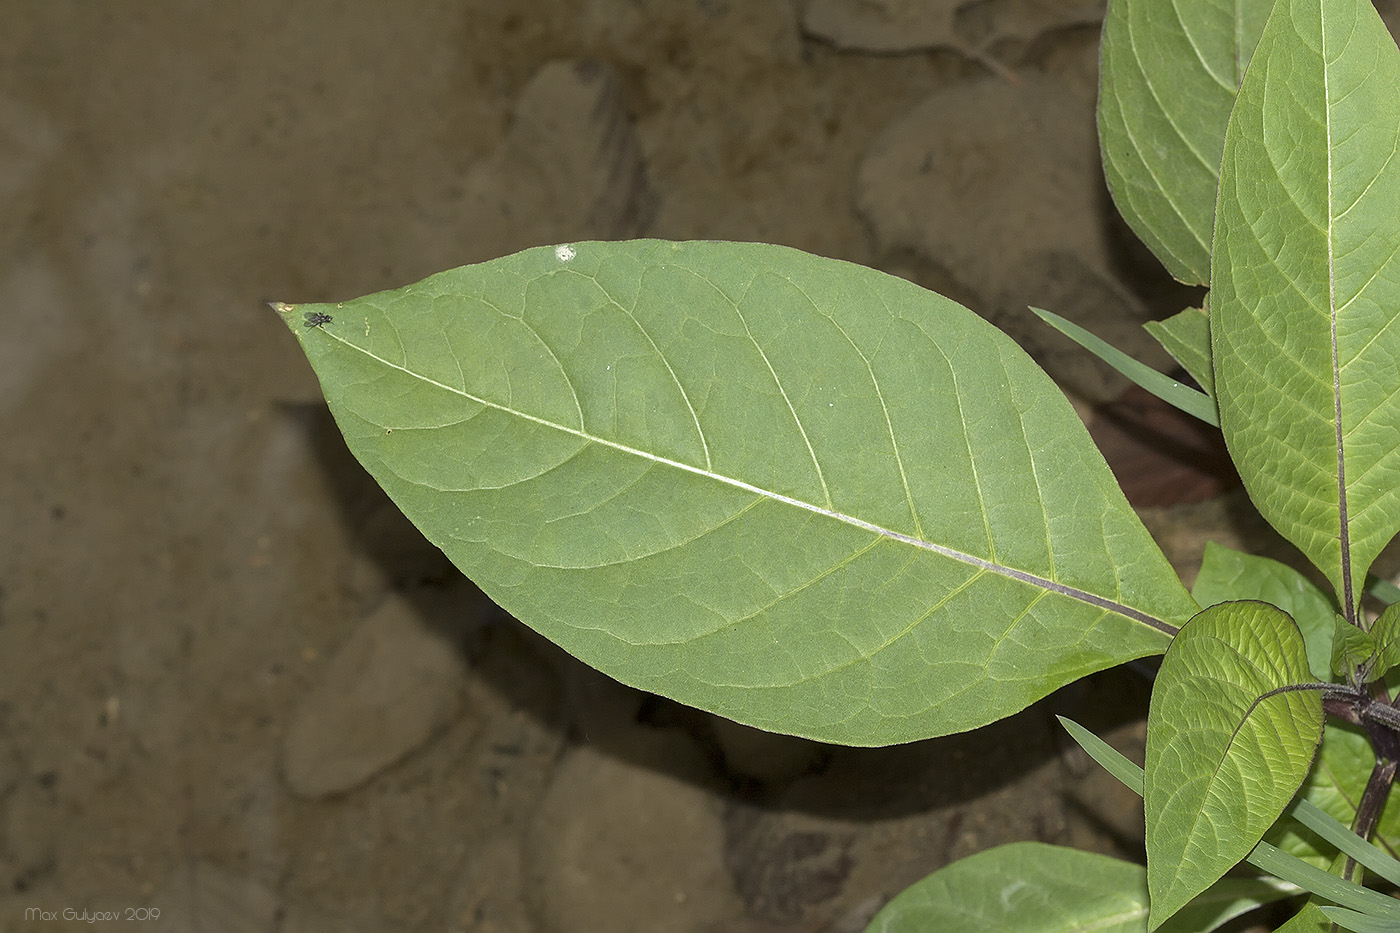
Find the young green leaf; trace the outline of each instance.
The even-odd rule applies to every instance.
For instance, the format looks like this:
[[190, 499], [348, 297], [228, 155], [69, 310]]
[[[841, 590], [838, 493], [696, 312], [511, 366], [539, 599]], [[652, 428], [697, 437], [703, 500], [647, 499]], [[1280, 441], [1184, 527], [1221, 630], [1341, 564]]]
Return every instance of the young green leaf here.
[[349, 447], [413, 522], [501, 606], [589, 664], [624, 682], [761, 728], [856, 745], [888, 744], [964, 730], [1004, 717], [1086, 673], [1162, 650], [1196, 606], [1131, 509], [1068, 401], [1011, 340], [965, 308], [894, 276], [768, 244], [633, 242], [546, 247], [434, 276], [414, 286], [312, 311], [333, 314], [334, 321], [311, 329], [284, 315], [311, 362]]
[[1247, 490], [1263, 515], [1329, 577], [1347, 620], [1355, 621], [1362, 577], [1400, 525], [1400, 394], [1393, 391], [1400, 350], [1400, 230], [1395, 206], [1400, 202], [1400, 94], [1400, 53], [1370, 0], [1326, 0], [1325, 16], [1321, 0], [1279, 2], [1263, 33], [1233, 111], [1225, 142], [1214, 245], [1210, 317], [1217, 397], [1224, 436]]
[[1309, 668], [1314, 678], [1323, 681], [1333, 680], [1331, 669], [1331, 652], [1335, 607], [1327, 593], [1292, 567], [1271, 559], [1243, 553], [1210, 541], [1206, 544], [1202, 564], [1192, 590], [1193, 595], [1203, 608], [1229, 601], [1252, 599], [1275, 605], [1289, 614], [1302, 632], [1307, 649]]
[[1400, 664], [1400, 603], [1392, 603], [1382, 613], [1373, 625], [1370, 633], [1376, 646], [1376, 658], [1370, 674], [1373, 679], [1378, 679]]
[[1104, 169], [1114, 201], [1127, 222], [1178, 280], [1204, 285], [1210, 278], [1210, 246], [1222, 142], [1234, 97], [1273, 0], [1240, 0], [1231, 4], [1196, 2], [1189, 0], [1110, 0], [1103, 33], [1098, 121]]
[[1218, 416], [1214, 401], [1208, 396], [1136, 360], [1084, 329], [1060, 316], [1032, 306], [1031, 311], [1048, 324], [1108, 364], [1143, 389], [1183, 411], [1213, 426], [1218, 427]]
[[[1025, 842], [1000, 846], [954, 862], [910, 886], [888, 903], [866, 928], [867, 933], [923, 933], [927, 931], [981, 933], [992, 930], [1076, 933], [1087, 929], [1107, 933], [1142, 933], [1146, 930], [1147, 902], [1145, 870], [1142, 866], [1106, 856], [1046, 844]], [[1171, 933], [1205, 933], [1261, 905], [1296, 893], [1296, 889], [1265, 879], [1222, 879], [1163, 927]]]
[[1204, 610], [1179, 631], [1160, 668], [1150, 704], [1146, 753], [1146, 842], [1153, 929], [1245, 857], [1279, 816], [1307, 775], [1322, 733], [1322, 702], [1317, 691], [1278, 691], [1310, 680], [1304, 643], [1295, 623], [1280, 609], [1257, 601], [1221, 604]]
[[1331, 664], [1333, 672], [1342, 679], [1350, 681], [1354, 678], [1359, 682], [1369, 682], [1369, 675], [1376, 659], [1376, 643], [1370, 634], [1337, 615], [1334, 619], [1334, 631]]
[[1214, 376], [1211, 357], [1209, 323], [1209, 316], [1202, 308], [1188, 308], [1164, 320], [1148, 322], [1143, 326], [1191, 376], [1208, 396], [1214, 396]]

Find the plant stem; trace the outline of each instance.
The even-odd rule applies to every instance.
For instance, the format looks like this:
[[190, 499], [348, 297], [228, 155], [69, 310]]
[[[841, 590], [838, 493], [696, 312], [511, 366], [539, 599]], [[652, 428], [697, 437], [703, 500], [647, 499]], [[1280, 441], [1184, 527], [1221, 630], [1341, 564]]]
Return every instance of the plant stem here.
[[1356, 815], [1352, 825], [1353, 831], [1365, 839], [1369, 840], [1375, 829], [1388, 798], [1397, 768], [1397, 759], [1383, 757], [1378, 753], [1377, 760], [1358, 805]]
[[[1358, 805], [1352, 827], [1359, 836], [1369, 840], [1376, 828], [1386, 803], [1400, 762], [1400, 711], [1386, 702], [1364, 695], [1356, 698], [1350, 703], [1343, 718], [1359, 723], [1365, 730], [1376, 756], [1376, 760]], [[1342, 703], [1323, 701], [1326, 706], [1342, 706]], [[1348, 872], [1352, 867], [1349, 860]]]

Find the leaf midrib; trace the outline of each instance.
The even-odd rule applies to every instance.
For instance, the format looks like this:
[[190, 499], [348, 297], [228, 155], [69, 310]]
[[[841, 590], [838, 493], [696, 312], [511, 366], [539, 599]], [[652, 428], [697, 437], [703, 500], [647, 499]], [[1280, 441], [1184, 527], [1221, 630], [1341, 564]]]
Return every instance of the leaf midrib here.
[[1177, 632], [1178, 627], [1162, 619], [1117, 601], [1016, 568], [1011, 567], [891, 529], [839, 511], [810, 503], [732, 477], [655, 454], [530, 414], [443, 383], [384, 358], [323, 328], [317, 328], [317, 332], [361, 354], [371, 360], [421, 382], [499, 412], [661, 465], [670, 467], [834, 520], [924, 550], [1100, 608], [1156, 629], [1170, 636]]
[[1323, 102], [1327, 168], [1325, 178], [1327, 205], [1327, 255], [1329, 319], [1334, 405], [1334, 426], [1337, 460], [1337, 497], [1338, 501], [1340, 578], [1342, 589], [1342, 610], [1347, 621], [1356, 624], [1356, 609], [1353, 589], [1343, 423], [1342, 410], [1342, 371], [1339, 352], [1338, 323], [1339, 310], [1336, 295], [1335, 227], [1338, 218], [1335, 214], [1332, 109], [1327, 36], [1326, 14], [1319, 6], [1320, 55], [1323, 72]]

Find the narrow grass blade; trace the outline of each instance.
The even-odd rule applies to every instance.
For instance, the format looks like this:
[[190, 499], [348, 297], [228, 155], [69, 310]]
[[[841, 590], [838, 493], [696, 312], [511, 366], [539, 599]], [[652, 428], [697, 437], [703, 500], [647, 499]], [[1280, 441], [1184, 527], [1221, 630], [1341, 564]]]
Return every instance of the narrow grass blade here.
[[1359, 911], [1370, 916], [1386, 918], [1392, 932], [1400, 928], [1400, 902], [1389, 897], [1338, 877], [1286, 853], [1265, 842], [1259, 842], [1247, 858], [1250, 863], [1278, 877], [1339, 905]]
[[[1261, 842], [1251, 852], [1246, 861], [1282, 879], [1337, 903], [1348, 903], [1341, 898], [1350, 896], [1347, 889], [1366, 890], [1319, 869], [1267, 843]], [[1286, 812], [1380, 876], [1393, 881], [1399, 863], [1357, 836], [1349, 829], [1309, 802], [1297, 799]], [[1144, 787], [1144, 771], [1093, 733], [1067, 717], [1059, 716], [1058, 720], [1086, 753], [1128, 788], [1141, 795]], [[1380, 895], [1374, 895], [1387, 903], [1397, 903]], [[1369, 898], [1364, 898], [1365, 903], [1378, 903]]]
[[1057, 718], [1074, 739], [1092, 759], [1126, 786], [1140, 796], [1144, 795], [1144, 770], [1135, 764], [1095, 734], [1067, 717], [1057, 716]]
[[1387, 605], [1393, 604], [1400, 601], [1400, 586], [1386, 579], [1368, 575], [1367, 580], [1366, 592]]
[[1342, 852], [1364, 867], [1393, 884], [1400, 886], [1400, 862], [1364, 839], [1320, 808], [1305, 799], [1299, 799], [1294, 802], [1286, 812]]
[[1045, 322], [1095, 355], [1142, 388], [1179, 409], [1213, 426], [1219, 427], [1218, 415], [1214, 401], [1207, 395], [1163, 374], [1120, 351], [1085, 329], [1049, 311], [1034, 307], [1030, 309]]
[[1341, 928], [1356, 933], [1396, 933], [1396, 922], [1393, 918], [1375, 916], [1339, 907], [1320, 907], [1321, 912]]

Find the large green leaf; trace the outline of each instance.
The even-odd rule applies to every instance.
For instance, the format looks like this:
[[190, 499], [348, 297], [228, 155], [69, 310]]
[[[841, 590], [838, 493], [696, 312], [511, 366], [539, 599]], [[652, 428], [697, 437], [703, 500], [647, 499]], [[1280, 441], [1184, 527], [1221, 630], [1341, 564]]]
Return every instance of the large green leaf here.
[[1333, 681], [1331, 662], [1335, 608], [1327, 593], [1292, 567], [1269, 558], [1243, 553], [1210, 541], [1206, 545], [1201, 567], [1192, 589], [1193, 596], [1203, 608], [1229, 601], [1258, 600], [1276, 606], [1289, 614], [1302, 632], [1307, 649], [1309, 668], [1314, 678], [1320, 681]]
[[[900, 933], [1014, 931], [1018, 933], [1144, 933], [1147, 928], [1147, 894], [1145, 869], [1140, 865], [1094, 853], [1038, 843], [1024, 842], [1005, 845], [964, 858], [922, 879], [896, 896], [870, 923], [865, 933]], [[1163, 927], [1172, 933], [1205, 933], [1256, 907], [1288, 895], [1293, 890], [1266, 879], [1223, 879]]]
[[1400, 327], [1394, 327], [1400, 306], [1400, 52], [1368, 0], [1284, 0], [1269, 21], [1239, 95], [1226, 138], [1214, 245], [1211, 302], [1212, 345], [1222, 429], [1247, 490], [1264, 516], [1332, 581], [1347, 619], [1354, 620], [1362, 577], [1376, 555], [1400, 528], [1400, 368]]
[[1103, 33], [1098, 121], [1102, 155], [1108, 185], [1121, 215], [1177, 279], [1194, 284], [1205, 284], [1210, 278], [1211, 235], [1222, 147], [1227, 121], [1245, 69], [1273, 0], [1110, 0]]
[[886, 744], [968, 729], [1007, 715], [1091, 671], [1159, 651], [1196, 607], [1122, 495], [1067, 399], [1011, 340], [963, 307], [893, 276], [781, 247], [753, 244], [636, 241], [541, 248], [434, 276], [415, 285], [339, 305], [280, 306], [313, 366], [350, 448], [411, 520], [499, 604], [581, 659], [620, 680], [761, 728], [850, 744]]
[[1274, 692], [1286, 687], [1311, 681], [1303, 639], [1292, 619], [1274, 606], [1252, 600], [1208, 607], [1181, 629], [1162, 663], [1153, 691], [1149, 713], [1145, 772], [1146, 839], [1152, 927], [1158, 925], [1247, 856], [1284, 809], [1307, 776], [1322, 733], [1322, 702], [1316, 691]]

